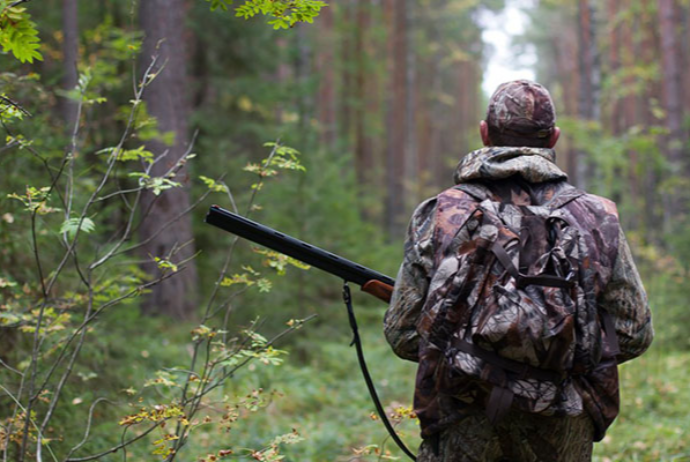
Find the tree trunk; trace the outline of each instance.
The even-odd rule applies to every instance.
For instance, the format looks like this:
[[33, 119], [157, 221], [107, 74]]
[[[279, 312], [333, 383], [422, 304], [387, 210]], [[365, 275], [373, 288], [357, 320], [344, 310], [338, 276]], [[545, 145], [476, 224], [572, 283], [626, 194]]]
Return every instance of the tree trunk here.
[[682, 108], [683, 96], [681, 74], [681, 51], [678, 38], [679, 32], [676, 20], [677, 10], [674, 0], [658, 0], [658, 10], [661, 40], [663, 85], [664, 89], [664, 104], [666, 111], [666, 124], [669, 131], [668, 144], [668, 158], [672, 165], [673, 173], [682, 174]]
[[679, 6], [682, 12], [681, 16], [680, 39], [682, 46], [683, 62], [682, 69], [684, 69], [683, 77], [684, 79], [683, 88], [685, 89], [684, 93], [685, 101], [684, 106], [688, 111], [690, 107], [690, 4], [686, 3]]
[[405, 139], [404, 174], [405, 178], [404, 187], [405, 205], [409, 208], [414, 207], [419, 199], [415, 193], [417, 190], [416, 186], [419, 175], [417, 160], [417, 134], [416, 117], [417, 113], [416, 68], [416, 56], [410, 31], [414, 29], [414, 20], [413, 16], [417, 0], [406, 0], [404, 21], [406, 61], [405, 84], [404, 93], [406, 100], [404, 130], [406, 135]]
[[390, 23], [388, 29], [388, 45], [389, 55], [392, 59], [389, 75], [390, 81], [388, 97], [387, 113], [386, 186], [387, 191], [386, 198], [385, 221], [389, 237], [394, 238], [404, 236], [404, 222], [405, 198], [404, 182], [406, 151], [406, 134], [407, 98], [406, 94], [407, 76], [407, 58], [406, 1], [392, 0], [386, 0], [387, 9], [390, 13]]
[[355, 168], [360, 188], [366, 188], [372, 181], [373, 162], [370, 139], [367, 133], [367, 119], [369, 115], [368, 110], [370, 103], [367, 98], [371, 96], [368, 91], [370, 78], [366, 68], [369, 60], [366, 44], [370, 21], [370, 0], [359, 0], [357, 7], [357, 22], [355, 46], [355, 56], [357, 67], [355, 82], [357, 103], [353, 109], [355, 128]]
[[[579, 91], [579, 115], [582, 120], [595, 121], [599, 120], [599, 98], [600, 82], [599, 55], [596, 38], [596, 23], [595, 8], [592, 0], [579, 0], [578, 5], [579, 26], [578, 30], [580, 86]], [[588, 181], [590, 180], [591, 170], [585, 153], [580, 151], [577, 155], [575, 184], [581, 188], [585, 188]]]
[[355, 25], [356, 11], [358, 0], [343, 0], [339, 6], [341, 13], [341, 21], [340, 25], [341, 43], [342, 81], [340, 91], [340, 105], [339, 118], [340, 134], [342, 141], [347, 148], [351, 147], [352, 121], [352, 102], [355, 84], [354, 80], [353, 65], [354, 46], [353, 39]]
[[333, 7], [330, 6], [321, 10], [321, 14], [317, 23], [320, 45], [317, 49], [316, 60], [317, 71], [320, 75], [318, 92], [317, 115], [320, 126], [320, 140], [323, 145], [331, 149], [335, 148], [336, 132], [335, 74], [333, 49], [335, 48]]
[[[185, 31], [186, 5], [184, 0], [141, 0], [139, 12], [141, 25], [145, 35], [143, 46], [142, 67], [147, 68], [153, 55], [157, 55], [156, 77], [143, 93], [149, 114], [157, 119], [159, 133], [173, 132], [175, 136], [173, 145], [168, 146], [159, 139], [148, 142], [146, 147], [157, 156], [167, 153], [163, 159], [155, 164], [152, 170], [152, 176], [160, 176], [179, 160], [189, 147], [188, 120], [190, 110], [188, 100], [187, 56]], [[165, 191], [159, 197], [149, 193], [142, 198], [142, 223], [140, 227], [140, 237], [142, 241], [151, 240], [143, 249], [144, 256], [150, 259], [158, 257], [178, 263], [192, 257], [194, 249], [190, 215], [183, 215], [154, 238], [154, 234], [165, 224], [179, 216], [190, 205], [187, 167], [178, 172], [176, 179], [185, 186]], [[155, 286], [143, 307], [143, 311], [148, 314], [164, 314], [179, 319], [191, 318], [194, 314], [197, 292], [197, 274], [194, 260], [185, 263], [180, 273]], [[146, 272], [156, 275], [159, 270], [153, 262], [143, 266]]]
[[311, 54], [307, 33], [307, 24], [298, 24], [295, 28], [295, 38], [297, 42], [297, 58], [295, 61], [295, 73], [298, 91], [297, 94], [297, 106], [299, 118], [299, 123], [300, 145], [306, 146], [309, 134], [308, 126], [313, 115], [313, 101], [310, 92], [306, 91], [310, 74], [310, 70], [312, 65]]
[[683, 96], [681, 70], [681, 55], [678, 37], [680, 33], [677, 22], [677, 9], [674, 0], [658, 0], [658, 13], [661, 44], [663, 103], [666, 114], [665, 124], [669, 132], [664, 141], [667, 159], [670, 166], [670, 171], [666, 179], [669, 185], [675, 185], [664, 194], [664, 232], [672, 232], [674, 226], [684, 209], [684, 205], [681, 196], [684, 192], [679, 188], [676, 179], [684, 175], [687, 167], [683, 154], [684, 139], [682, 125], [683, 114], [682, 109]]
[[[616, 76], [620, 71], [621, 64], [620, 57], [620, 27], [616, 24], [619, 8], [619, 0], [608, 0], [608, 23], [610, 24], [609, 45], [609, 72], [611, 76]], [[619, 95], [614, 90], [610, 103], [610, 113], [609, 117], [611, 131], [615, 136], [621, 133]]]
[[[643, 205], [643, 213], [640, 222], [646, 241], [661, 246], [662, 232], [658, 224], [663, 222], [663, 206], [659, 192], [660, 173], [655, 167], [641, 169], [639, 180], [641, 187], [640, 199]], [[657, 5], [656, 0], [641, 0], [641, 6], [642, 10], [641, 23], [643, 34], [641, 56], [646, 65], [653, 66], [659, 63], [660, 42], [657, 17]], [[661, 82], [655, 78], [645, 89], [641, 97], [643, 98], [642, 105], [644, 109], [642, 123], [647, 127], [652, 127], [659, 124], [652, 108], [651, 101], [663, 101]]]
[[[78, 72], [77, 68], [79, 47], [78, 14], [78, 9], [77, 0], [63, 0], [62, 15], [62, 20], [63, 42], [62, 46], [63, 56], [63, 72], [61, 84], [62, 89], [66, 91], [72, 90], [77, 86], [78, 80]], [[62, 98], [60, 102], [60, 112], [68, 134], [72, 133], [75, 123], [79, 122], [76, 120], [78, 107], [77, 102], [68, 98]]]

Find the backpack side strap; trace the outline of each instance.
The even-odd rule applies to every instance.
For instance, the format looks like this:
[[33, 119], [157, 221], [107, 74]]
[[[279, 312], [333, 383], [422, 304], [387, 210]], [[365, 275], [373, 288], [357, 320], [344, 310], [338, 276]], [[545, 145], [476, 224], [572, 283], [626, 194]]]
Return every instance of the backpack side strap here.
[[[455, 338], [452, 342], [452, 348], [447, 351], [446, 355], [453, 356], [459, 351], [463, 352], [480, 359], [496, 367], [497, 376], [501, 378], [503, 382], [507, 381], [506, 372], [514, 374], [520, 379], [535, 379], [560, 384], [565, 380], [566, 375], [553, 371], [539, 368], [500, 356], [493, 352], [459, 338]], [[514, 396], [513, 391], [506, 387], [504, 383], [498, 384], [494, 382], [486, 407], [486, 414], [491, 423], [495, 425], [507, 414], [511, 407]]]
[[523, 288], [529, 285], [536, 285], [560, 288], [565, 289], [570, 289], [574, 286], [575, 282], [561, 277], [548, 275], [538, 275], [534, 276], [524, 275], [515, 267], [510, 257], [502, 245], [495, 241], [491, 249], [501, 264], [515, 280], [518, 288]]
[[615, 326], [613, 318], [610, 313], [603, 309], [599, 310], [601, 317], [605, 335], [606, 341], [609, 347], [609, 350], [606, 355], [614, 358], [621, 353], [618, 337], [615, 330]]

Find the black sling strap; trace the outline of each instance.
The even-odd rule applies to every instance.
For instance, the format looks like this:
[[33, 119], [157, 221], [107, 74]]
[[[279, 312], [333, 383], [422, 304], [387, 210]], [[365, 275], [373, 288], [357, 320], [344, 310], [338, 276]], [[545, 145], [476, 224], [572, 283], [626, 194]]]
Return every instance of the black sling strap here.
[[350, 346], [355, 345], [359, 364], [365, 381], [378, 414], [391, 437], [401, 450], [410, 458], [416, 462], [416, 457], [412, 453], [399, 438], [387, 417], [384, 409], [380, 401], [364, 358], [363, 349], [352, 304], [351, 295], [348, 283], [344, 280], [343, 289], [343, 299], [347, 308], [349, 321], [353, 334], [353, 339]]

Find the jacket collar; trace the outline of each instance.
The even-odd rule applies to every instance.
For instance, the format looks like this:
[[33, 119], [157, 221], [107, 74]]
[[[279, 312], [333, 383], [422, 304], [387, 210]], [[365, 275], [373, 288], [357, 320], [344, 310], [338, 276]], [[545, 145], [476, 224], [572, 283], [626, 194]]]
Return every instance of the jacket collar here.
[[481, 179], [504, 179], [516, 175], [520, 175], [527, 181], [534, 183], [563, 179], [567, 179], [567, 175], [555, 164], [556, 153], [553, 149], [522, 147], [486, 147], [467, 154], [459, 163], [454, 175], [454, 182], [458, 184]]

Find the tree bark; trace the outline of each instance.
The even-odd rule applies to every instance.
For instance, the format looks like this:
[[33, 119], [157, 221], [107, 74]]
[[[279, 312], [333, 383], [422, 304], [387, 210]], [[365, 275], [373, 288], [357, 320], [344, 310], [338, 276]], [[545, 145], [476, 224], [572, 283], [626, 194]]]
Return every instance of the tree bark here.
[[[78, 11], [78, 7], [77, 0], [63, 0], [62, 9], [62, 21], [63, 41], [62, 45], [63, 57], [63, 72], [61, 84], [62, 89], [66, 91], [71, 91], [77, 86], [78, 80], [78, 72], [77, 68], [79, 48]], [[68, 134], [74, 130], [74, 124], [79, 122], [76, 120], [78, 108], [77, 102], [68, 98], [62, 98], [60, 102], [60, 112]]]
[[316, 59], [317, 71], [320, 75], [318, 92], [317, 115], [320, 126], [320, 139], [322, 144], [331, 149], [335, 147], [336, 135], [336, 112], [335, 89], [334, 51], [335, 46], [334, 33], [334, 20], [333, 7], [330, 6], [321, 10], [321, 14], [317, 23], [320, 45], [317, 50]]
[[355, 129], [355, 164], [358, 183], [361, 188], [366, 188], [372, 181], [372, 172], [374, 164], [370, 138], [367, 133], [367, 121], [369, 114], [370, 102], [367, 98], [372, 96], [368, 90], [370, 79], [367, 69], [369, 59], [367, 47], [368, 32], [370, 24], [371, 5], [370, 0], [359, 0], [357, 7], [357, 25], [355, 45], [355, 54], [357, 69], [355, 81], [356, 85], [357, 104], [353, 109]]
[[386, 197], [385, 222], [389, 237], [393, 238], [400, 237], [404, 234], [404, 220], [405, 200], [404, 182], [406, 151], [406, 136], [407, 98], [406, 94], [407, 74], [407, 58], [406, 1], [392, 0], [386, 0], [386, 6], [390, 16], [388, 28], [388, 50], [392, 60], [389, 73], [390, 79], [387, 110], [386, 186], [387, 192]]
[[404, 172], [405, 178], [404, 184], [408, 187], [404, 189], [405, 205], [410, 208], [415, 206], [419, 199], [415, 193], [419, 175], [417, 159], [417, 130], [416, 117], [417, 113], [416, 68], [417, 59], [410, 32], [414, 27], [414, 13], [417, 0], [406, 0], [404, 21], [406, 61], [405, 84], [404, 93], [406, 100], [404, 131], [406, 135], [405, 140]]
[[[662, 231], [658, 225], [663, 222], [663, 205], [659, 192], [660, 173], [655, 167], [651, 166], [638, 173], [641, 192], [640, 197], [643, 212], [642, 217], [638, 220], [647, 242], [661, 246], [662, 240]], [[657, 5], [656, 0], [641, 0], [641, 27], [643, 34], [642, 47], [640, 55], [647, 66], [654, 66], [659, 62], [660, 44], [658, 25]], [[639, 103], [643, 108], [643, 116], [642, 123], [647, 127], [657, 126], [659, 122], [652, 109], [651, 101], [663, 101], [661, 83], [659, 79], [654, 79], [645, 87]]]
[[[599, 102], [600, 80], [599, 57], [596, 38], [596, 19], [594, 3], [590, 0], [579, 0], [578, 5], [579, 26], [578, 30], [580, 87], [579, 92], [579, 115], [582, 120], [595, 121], [599, 120]], [[576, 171], [575, 184], [581, 188], [585, 188], [587, 183], [590, 179], [591, 171], [585, 152], [579, 151], [576, 156]]]
[[355, 83], [355, 76], [353, 70], [354, 43], [353, 38], [355, 30], [356, 11], [358, 0], [343, 0], [339, 6], [341, 13], [340, 33], [341, 35], [341, 45], [342, 81], [340, 90], [340, 101], [339, 122], [341, 138], [347, 148], [351, 147], [352, 125], [353, 99]]
[[673, 227], [683, 212], [684, 206], [681, 197], [684, 193], [678, 185], [676, 179], [686, 174], [687, 163], [683, 156], [683, 148], [684, 140], [682, 123], [683, 113], [682, 107], [683, 97], [681, 69], [681, 50], [678, 39], [680, 34], [677, 22], [677, 16], [678, 10], [674, 0], [658, 0], [658, 15], [661, 43], [662, 80], [663, 94], [663, 104], [666, 114], [665, 122], [668, 133], [664, 141], [666, 154], [670, 169], [666, 179], [668, 185], [673, 185], [664, 195], [664, 232], [672, 232]]
[[[189, 115], [187, 63], [188, 59], [185, 20], [187, 10], [185, 0], [141, 0], [139, 12], [140, 22], [145, 35], [143, 46], [142, 67], [146, 69], [153, 55], [157, 55], [156, 77], [144, 92], [148, 113], [157, 119], [159, 133], [173, 132], [175, 136], [173, 145], [168, 146], [160, 139], [147, 142], [147, 148], [157, 156], [166, 155], [152, 168], [152, 175], [160, 176], [179, 160], [189, 147], [188, 119]], [[187, 319], [194, 315], [197, 293], [197, 275], [195, 261], [186, 262], [180, 273], [155, 286], [143, 307], [143, 311], [148, 314], [164, 314], [177, 319]], [[183, 187], [165, 191], [159, 196], [148, 193], [143, 196], [142, 207], [144, 214], [140, 228], [140, 238], [143, 242], [151, 238], [161, 227], [189, 207], [188, 172], [186, 166], [178, 173], [176, 180], [183, 183]], [[194, 255], [193, 239], [190, 215], [184, 215], [150, 241], [143, 249], [143, 255], [150, 259], [157, 257], [180, 263]], [[159, 270], [154, 263], [144, 264], [144, 270], [151, 274], [157, 274]]]
[[681, 173], [682, 155], [682, 108], [683, 96], [681, 74], [681, 51], [678, 38], [679, 32], [676, 20], [677, 10], [674, 0], [658, 0], [658, 10], [661, 40], [663, 85], [664, 89], [664, 104], [666, 111], [666, 124], [669, 131], [668, 156], [675, 173]]
[[[620, 56], [620, 27], [616, 24], [619, 8], [619, 0], [608, 0], [608, 23], [610, 24], [609, 45], [609, 72], [612, 77], [619, 73], [621, 65]], [[611, 131], [615, 136], [621, 133], [619, 95], [614, 90], [610, 103], [610, 109], [609, 120]]]

